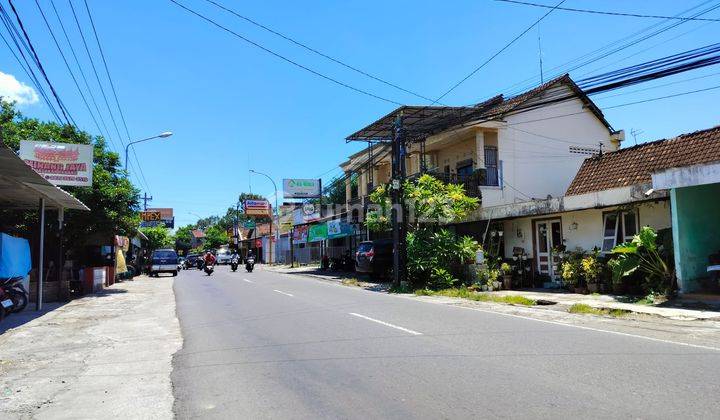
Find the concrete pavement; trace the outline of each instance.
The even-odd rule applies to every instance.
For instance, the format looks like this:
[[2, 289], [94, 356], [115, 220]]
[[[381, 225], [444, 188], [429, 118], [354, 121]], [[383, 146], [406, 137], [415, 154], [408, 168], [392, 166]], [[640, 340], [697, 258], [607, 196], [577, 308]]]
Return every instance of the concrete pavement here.
[[581, 417], [598, 418], [636, 417], [641, 418], [716, 418], [720, 408], [720, 348], [703, 342], [680, 342], [658, 330], [651, 336], [615, 330], [607, 320], [585, 316], [579, 324], [532, 319], [521, 314], [497, 312], [492, 306], [464, 307], [378, 293], [260, 269], [250, 274], [221, 267], [210, 278], [195, 270], [183, 271], [174, 284], [184, 346], [174, 357], [172, 378], [175, 395], [175, 412], [178, 418], [465, 418], [469, 417], [558, 418]]
[[131, 282], [118, 283], [97, 294], [86, 296], [63, 305], [32, 320], [25, 319], [32, 313], [11, 315], [7, 321], [27, 321], [0, 334], [0, 419], [68, 419], [121, 418], [164, 419], [172, 418], [173, 397], [170, 379], [172, 353], [180, 348], [182, 340], [175, 312], [175, 301], [172, 289], [173, 277], [149, 278], [142, 276]]

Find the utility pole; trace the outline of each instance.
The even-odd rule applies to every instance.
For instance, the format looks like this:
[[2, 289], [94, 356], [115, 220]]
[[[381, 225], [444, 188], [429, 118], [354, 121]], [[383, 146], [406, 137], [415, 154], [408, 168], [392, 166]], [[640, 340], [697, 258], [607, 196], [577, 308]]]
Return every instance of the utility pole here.
[[402, 189], [406, 174], [405, 159], [405, 144], [403, 122], [403, 117], [401, 113], [395, 120], [392, 147], [392, 171], [391, 200], [392, 204], [391, 213], [392, 232], [394, 249], [393, 260], [393, 284], [396, 288], [400, 286], [402, 281], [406, 280], [406, 217], [403, 204], [403, 193]]
[[145, 192], [143, 197], [140, 197], [140, 199], [144, 201], [144, 210], [147, 211], [147, 204], [149, 200], [150, 202], [153, 198], [152, 196], [148, 197], [147, 194], [147, 192]]

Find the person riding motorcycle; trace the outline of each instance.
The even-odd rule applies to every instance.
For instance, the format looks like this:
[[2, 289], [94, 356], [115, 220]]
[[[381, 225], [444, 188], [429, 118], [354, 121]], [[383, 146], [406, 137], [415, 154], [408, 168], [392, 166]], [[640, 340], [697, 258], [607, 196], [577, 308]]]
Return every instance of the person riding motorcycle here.
[[216, 257], [210, 252], [209, 251], [204, 255], [203, 260], [206, 266], [210, 266], [215, 265], [216, 261]]
[[251, 258], [255, 259], [254, 258], [254, 254], [252, 250], [253, 249], [248, 250], [248, 251], [246, 255], [245, 261], [247, 264], [247, 260]]

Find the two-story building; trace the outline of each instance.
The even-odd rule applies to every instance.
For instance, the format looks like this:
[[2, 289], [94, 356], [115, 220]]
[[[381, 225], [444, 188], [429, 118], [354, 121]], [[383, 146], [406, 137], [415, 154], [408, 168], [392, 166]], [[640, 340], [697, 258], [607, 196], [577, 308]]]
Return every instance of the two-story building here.
[[[511, 209], [530, 200], [562, 196], [585, 158], [592, 154], [619, 149], [624, 132], [614, 130], [597, 107], [568, 76], [564, 75], [521, 94], [506, 99], [501, 94], [471, 107], [429, 106], [402, 106], [348, 137], [347, 141], [367, 141], [367, 148], [351, 156], [341, 166], [346, 174], [346, 194], [349, 208], [357, 210], [357, 205], [367, 204], [367, 196], [375, 186], [389, 182], [391, 174], [390, 144], [396, 119], [401, 115], [407, 136], [406, 171], [410, 177], [420, 173], [430, 173], [445, 181], [463, 184], [469, 195], [483, 198], [481, 209], [466, 222], [456, 226], [457, 232], [483, 239], [489, 221], [499, 219]], [[361, 218], [361, 214], [353, 214], [353, 218]]]

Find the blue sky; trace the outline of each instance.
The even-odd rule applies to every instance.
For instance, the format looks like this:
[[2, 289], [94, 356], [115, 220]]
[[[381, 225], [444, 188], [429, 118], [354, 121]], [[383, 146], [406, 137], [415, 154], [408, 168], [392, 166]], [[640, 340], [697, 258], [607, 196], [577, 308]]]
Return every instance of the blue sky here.
[[[353, 92], [291, 65], [212, 26], [165, 0], [89, 1], [132, 139], [142, 138], [168, 130], [175, 132], [172, 138], [138, 144], [136, 150], [148, 186], [143, 183], [136, 168], [131, 177], [154, 197], [153, 206], [175, 208], [176, 223], [181, 225], [224, 210], [252, 185], [252, 192], [271, 195], [274, 188], [265, 177], [247, 175], [249, 168], [268, 173], [280, 186], [282, 177], [329, 178], [341, 174], [337, 165], [363, 145], [345, 143], [344, 137], [393, 109], [395, 105]], [[218, 0], [230, 8], [348, 63], [424, 96], [438, 97], [547, 11], [540, 9], [485, 0], [455, 1], [364, 1], [360, 2], [288, 1], [245, 2]], [[661, 21], [554, 11], [539, 27], [546, 77], [553, 74], [552, 68]], [[631, 146], [630, 129], [643, 130], [638, 141], [648, 141], [717, 125], [719, 90], [604, 111], [614, 128], [625, 129]], [[534, 29], [443, 100], [447, 104], [471, 104], [498, 93], [508, 93], [517, 82], [539, 83], [538, 30]], [[422, 100], [362, 76], [312, 54], [200, 0], [179, 0], [255, 41], [313, 69], [357, 87], [401, 103], [426, 104]], [[690, 22], [571, 73], [576, 78], [625, 66], [716, 42], [720, 33], [720, 22]], [[97, 133], [33, 1], [15, 2], [50, 77], [81, 129]], [[714, 67], [595, 97], [601, 107], [720, 85], [720, 68]], [[704, 2], [567, 0], [563, 6], [670, 16]], [[91, 71], [66, 0], [54, 0], [56, 4], [89, 77]], [[0, 43], [0, 71], [30, 86], [30, 80]], [[40, 102], [20, 105], [26, 115], [50, 119], [46, 106]], [[60, 31], [48, 1], [40, 1], [58, 36]], [[90, 30], [81, 0], [73, 0], [85, 28]], [[626, 93], [676, 81], [680, 83], [634, 93]], [[720, 8], [703, 16], [720, 18]], [[91, 44], [102, 77], [100, 58]], [[96, 100], [102, 101], [96, 86]]]

